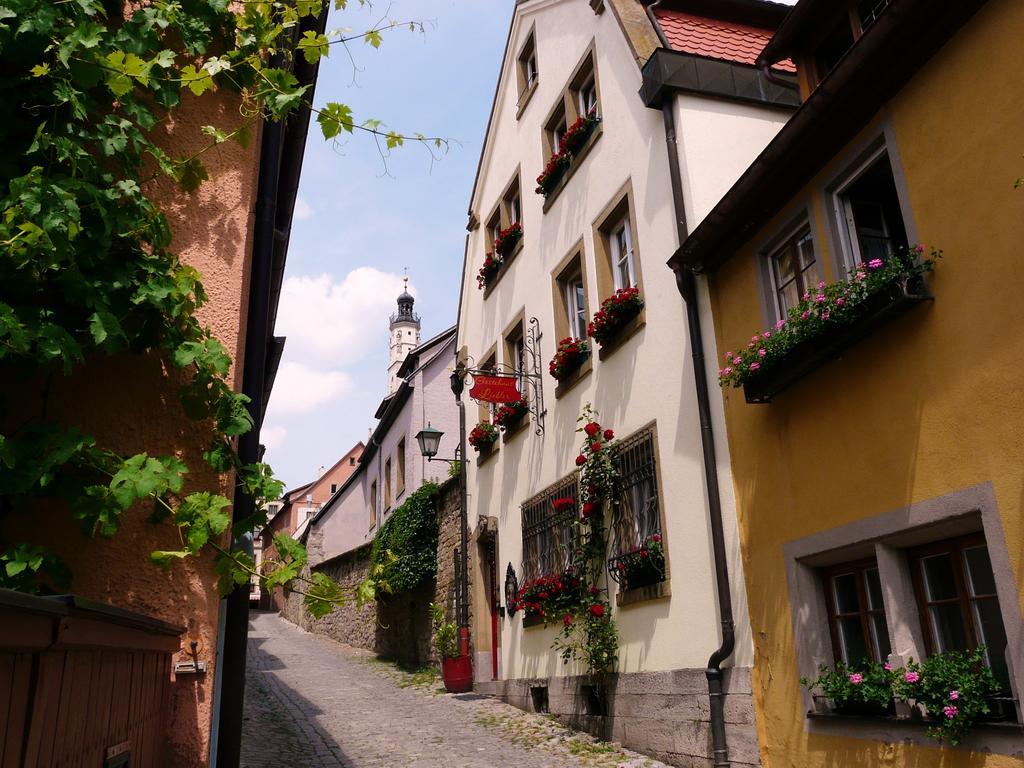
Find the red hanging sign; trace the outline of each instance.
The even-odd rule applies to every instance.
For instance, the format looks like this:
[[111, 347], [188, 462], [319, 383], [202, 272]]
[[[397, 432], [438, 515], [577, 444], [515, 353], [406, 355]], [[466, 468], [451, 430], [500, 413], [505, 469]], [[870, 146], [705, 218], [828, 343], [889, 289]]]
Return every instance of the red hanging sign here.
[[470, 397], [479, 401], [494, 403], [509, 403], [516, 402], [522, 399], [522, 393], [518, 390], [516, 377], [512, 376], [477, 374], [474, 378], [474, 384], [469, 393]]

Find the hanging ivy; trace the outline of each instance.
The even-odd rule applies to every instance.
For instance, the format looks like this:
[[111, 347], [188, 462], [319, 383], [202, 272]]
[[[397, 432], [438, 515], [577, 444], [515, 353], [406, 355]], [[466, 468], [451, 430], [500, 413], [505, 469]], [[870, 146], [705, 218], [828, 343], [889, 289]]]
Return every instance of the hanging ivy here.
[[381, 527], [372, 545], [370, 563], [371, 576], [377, 590], [386, 593], [399, 593], [406, 592], [429, 580], [436, 578], [438, 534], [437, 503], [439, 486], [433, 483], [425, 483], [394, 510], [389, 518]]
[[[233, 541], [267, 523], [264, 511], [233, 524], [229, 497], [189, 488], [189, 468], [178, 456], [122, 455], [93, 436], [48, 417], [49, 381], [82, 369], [88, 360], [111, 355], [160, 355], [175, 372], [182, 415], [201, 423], [210, 435], [204, 461], [217, 472], [231, 472], [243, 492], [255, 500], [277, 499], [283, 487], [265, 464], [243, 464], [236, 451], [236, 438], [253, 428], [248, 399], [230, 386], [231, 357], [196, 313], [207, 301], [200, 274], [175, 255], [168, 218], [152, 194], [172, 182], [187, 194], [208, 180], [203, 155], [225, 141], [245, 144], [261, 121], [284, 119], [304, 104], [312, 108], [325, 139], [361, 132], [372, 135], [383, 153], [411, 141], [441, 149], [443, 139], [401, 135], [375, 120], [357, 122], [350, 108], [335, 102], [316, 109], [290, 69], [293, 54], [313, 63], [330, 54], [330, 46], [359, 40], [378, 48], [383, 32], [408, 23], [385, 20], [361, 35], [298, 33], [302, 19], [320, 15], [324, 0], [154, 0], [126, 5], [120, 0], [0, 0], [0, 99], [11, 107], [0, 122], [0, 246], [0, 372], [4, 386], [0, 407], [4, 427], [0, 439], [0, 516], [46, 497], [62, 499], [90, 536], [116, 536], [124, 513], [142, 503], [155, 510], [154, 520], [176, 526], [182, 543], [179, 549], [151, 553], [153, 562], [165, 566], [212, 547], [225, 593], [257, 573], [251, 557]], [[68, 589], [71, 580], [65, 564], [32, 541], [0, 542], [0, 587]], [[281, 559], [266, 566], [264, 586], [300, 581], [312, 610], [323, 613], [342, 598], [336, 583], [299, 575], [306, 556], [297, 543], [276, 538]], [[185, 105], [220, 89], [236, 94], [242, 109], [231, 125], [192, 127], [174, 116]], [[173, 135], [186, 145], [190, 129], [204, 142], [198, 152], [176, 156], [157, 140], [173, 122]], [[43, 392], [37, 412], [11, 412], [20, 392]]]

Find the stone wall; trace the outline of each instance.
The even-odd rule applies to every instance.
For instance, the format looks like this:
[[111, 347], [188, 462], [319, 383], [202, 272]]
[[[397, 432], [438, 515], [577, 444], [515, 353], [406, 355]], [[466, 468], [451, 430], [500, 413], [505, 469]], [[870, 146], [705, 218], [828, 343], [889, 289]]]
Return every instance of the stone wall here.
[[[566, 677], [510, 680], [498, 682], [498, 695], [507, 702], [526, 711], [543, 711], [545, 691], [547, 711], [568, 725], [633, 749], [675, 766], [709, 768], [713, 766], [707, 681], [703, 670], [684, 669], [672, 671], [605, 675], [603, 685], [590, 677]], [[760, 760], [751, 689], [750, 669], [746, 668], [724, 669], [726, 733], [731, 764], [735, 766], [760, 766]], [[594, 695], [587, 688], [603, 689], [603, 694]]]
[[[283, 616], [307, 631], [322, 634], [344, 643], [373, 651], [383, 656], [414, 665], [436, 662], [429, 605], [433, 602], [443, 605], [451, 618], [455, 620], [456, 583], [453, 554], [460, 540], [459, 486], [457, 481], [450, 480], [441, 486], [437, 502], [438, 524], [438, 567], [437, 578], [410, 591], [395, 595], [380, 595], [376, 602], [357, 608], [354, 601], [339, 607], [323, 618], [315, 619], [304, 609], [302, 596], [295, 593], [281, 596], [277, 604]], [[371, 544], [316, 565], [312, 569], [324, 572], [339, 583], [347, 594], [353, 594], [356, 588], [369, 574]], [[321, 531], [315, 525], [311, 530], [306, 545], [312, 561], [316, 562], [320, 546]], [[476, 549], [470, 544], [470, 558]], [[471, 577], [474, 571], [471, 561], [469, 570]]]

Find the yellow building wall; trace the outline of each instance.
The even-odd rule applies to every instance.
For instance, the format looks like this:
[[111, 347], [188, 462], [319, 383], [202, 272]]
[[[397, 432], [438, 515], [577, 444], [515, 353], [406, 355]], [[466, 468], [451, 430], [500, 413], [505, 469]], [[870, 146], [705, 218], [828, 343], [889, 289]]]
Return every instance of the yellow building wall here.
[[[992, 0], [913, 78], [851, 145], [858, 145], [891, 120], [919, 239], [946, 252], [929, 281], [935, 299], [879, 329], [836, 361], [821, 367], [766, 405], [746, 405], [741, 390], [723, 390], [755, 650], [754, 689], [762, 754], [765, 766], [1021, 766], [1021, 757], [808, 734], [799, 684], [783, 550], [786, 542], [981, 483], [993, 483], [1018, 593], [1024, 585], [1024, 192], [1012, 189], [1015, 177], [1024, 175], [1024, 45], [1024, 4], [1017, 0]], [[760, 278], [750, 243], [710, 278], [719, 350], [741, 348], [763, 325]], [[844, 168], [835, 162], [811, 181], [792, 202], [810, 200], [816, 252], [831, 280], [837, 279], [825, 223], [824, 187]], [[792, 206], [750, 241], [762, 241], [783, 227]]]

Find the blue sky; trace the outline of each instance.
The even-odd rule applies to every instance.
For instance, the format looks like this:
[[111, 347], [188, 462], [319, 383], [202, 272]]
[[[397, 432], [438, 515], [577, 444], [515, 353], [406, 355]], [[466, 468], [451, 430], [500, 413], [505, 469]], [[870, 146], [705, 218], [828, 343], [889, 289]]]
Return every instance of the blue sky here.
[[378, 51], [360, 41], [349, 44], [358, 72], [340, 45], [321, 64], [315, 104], [338, 100], [350, 106], [359, 121], [372, 116], [400, 132], [440, 135], [457, 140], [441, 160], [433, 163], [425, 149], [406, 145], [383, 161], [370, 137], [357, 135], [339, 143], [324, 142], [315, 123], [311, 128], [299, 190], [277, 330], [289, 338], [262, 434], [267, 460], [289, 488], [315, 478], [320, 465], [330, 466], [374, 425], [373, 414], [384, 393], [387, 358], [387, 322], [401, 288], [402, 269], [407, 267], [425, 339], [455, 323], [469, 198], [513, 5], [513, 0], [395, 0], [389, 4], [375, 0], [373, 10], [359, 9], [351, 0], [348, 11], [333, 12], [327, 26], [363, 32], [381, 18], [426, 21], [425, 35], [400, 29], [386, 33]]

